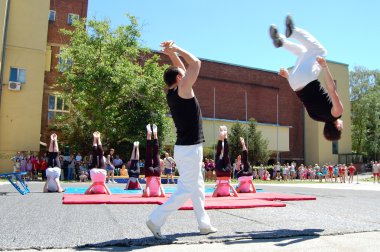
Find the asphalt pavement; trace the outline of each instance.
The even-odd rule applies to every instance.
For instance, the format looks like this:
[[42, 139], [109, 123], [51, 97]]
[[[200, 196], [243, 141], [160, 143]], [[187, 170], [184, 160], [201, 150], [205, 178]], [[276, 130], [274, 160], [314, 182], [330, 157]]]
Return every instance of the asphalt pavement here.
[[[52, 193], [42, 194], [43, 182], [30, 182], [31, 193], [22, 197], [8, 182], [0, 184], [0, 250], [45, 250], [49, 251], [59, 249], [63, 251], [115, 251], [136, 250], [157, 251], [162, 248], [170, 252], [169, 247], [178, 251], [190, 251], [232, 251], [241, 248], [275, 251], [279, 249], [286, 251], [300, 251], [304, 249], [310, 251], [327, 251], [323, 248], [333, 249], [328, 251], [356, 251], [358, 245], [365, 251], [373, 251], [372, 247], [378, 247], [380, 243], [371, 239], [369, 243], [365, 238], [379, 236], [380, 226], [380, 184], [367, 183], [351, 184], [336, 184], [256, 185], [267, 192], [275, 192], [317, 196], [317, 201], [286, 201], [287, 207], [222, 210], [209, 210], [208, 212], [214, 226], [218, 228], [218, 232], [208, 236], [199, 235], [193, 211], [178, 211], [170, 217], [161, 231], [168, 237], [164, 240], [155, 240], [145, 225], [146, 218], [156, 205], [62, 205], [62, 194]], [[90, 186], [89, 184], [63, 183], [64, 187]], [[111, 184], [110, 187], [123, 187], [123, 184]], [[353, 240], [363, 240], [363, 246]]]

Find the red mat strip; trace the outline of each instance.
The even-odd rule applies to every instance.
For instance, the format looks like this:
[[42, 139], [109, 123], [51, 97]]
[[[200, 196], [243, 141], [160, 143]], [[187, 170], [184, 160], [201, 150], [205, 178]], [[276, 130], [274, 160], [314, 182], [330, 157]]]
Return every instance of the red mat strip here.
[[[237, 198], [227, 197], [220, 197], [216, 198], [207, 198], [205, 201], [205, 209], [235, 209], [246, 208], [269, 207], [284, 207], [287, 205], [281, 202], [262, 200], [257, 199], [247, 200], [238, 200]], [[193, 209], [193, 205], [191, 201], [187, 201], [180, 209], [181, 210], [191, 210]]]
[[[316, 200], [316, 197], [304, 195], [293, 195], [274, 193], [248, 193], [244, 194], [242, 193], [237, 197], [211, 197], [211, 195], [206, 195], [205, 209], [229, 209], [244, 208], [267, 207], [282, 207], [286, 206], [284, 203], [275, 201], [281, 200], [282, 201], [307, 200]], [[125, 194], [119, 194], [107, 195], [101, 194], [95, 195], [73, 194], [65, 194], [63, 197], [63, 204], [163, 204], [168, 198], [155, 197], [145, 198], [141, 197], [141, 195]], [[179, 209], [184, 210], [189, 210], [193, 209], [191, 201], [189, 200]]]
[[316, 200], [316, 197], [313, 196], [303, 195], [285, 194], [277, 193], [239, 193], [239, 198], [255, 199], [268, 200], [272, 201], [276, 200], [283, 201], [288, 201], [307, 200]]

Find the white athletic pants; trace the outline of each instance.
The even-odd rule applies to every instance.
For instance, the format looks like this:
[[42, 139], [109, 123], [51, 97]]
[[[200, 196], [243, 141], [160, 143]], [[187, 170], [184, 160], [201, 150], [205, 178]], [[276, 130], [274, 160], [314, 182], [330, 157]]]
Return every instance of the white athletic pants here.
[[294, 91], [300, 90], [309, 83], [317, 79], [319, 75], [321, 70], [320, 66], [316, 60], [317, 56], [325, 57], [327, 53], [326, 49], [310, 34], [306, 31], [300, 28], [295, 27], [292, 34], [290, 38], [292, 38], [300, 42], [302, 44], [297, 44], [292, 42], [288, 40], [285, 36], [281, 35], [283, 39], [283, 48], [293, 53], [298, 57], [295, 65], [292, 70], [289, 74], [288, 80], [291, 87]]
[[149, 217], [150, 221], [157, 226], [160, 227], [164, 224], [168, 216], [179, 208], [190, 198], [191, 198], [193, 205], [199, 228], [210, 228], [211, 226], [209, 217], [204, 208], [205, 194], [204, 190], [205, 188], [201, 169], [203, 156], [203, 147], [201, 143], [196, 145], [182, 146], [176, 145], [174, 148], [174, 158], [178, 168], [180, 176], [178, 180], [176, 192], [164, 204], [159, 206], [153, 211]]

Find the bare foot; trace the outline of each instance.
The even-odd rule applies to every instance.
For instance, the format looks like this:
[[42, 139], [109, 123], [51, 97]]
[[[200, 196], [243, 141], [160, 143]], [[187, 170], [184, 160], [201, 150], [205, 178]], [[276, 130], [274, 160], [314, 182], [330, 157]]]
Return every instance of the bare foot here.
[[154, 124], [153, 123], [152, 130], [153, 128], [153, 133], [157, 133], [157, 126]]
[[219, 138], [220, 140], [224, 139], [224, 131], [223, 126], [220, 126], [219, 131]]
[[244, 138], [240, 137], [240, 141], [243, 146], [245, 143]]
[[288, 70], [284, 68], [281, 68], [278, 74], [284, 78], [288, 79], [289, 75]]
[[96, 131], [93, 133], [94, 138], [100, 138], [100, 132]]
[[225, 126], [226, 125], [222, 126], [224, 131], [224, 138], [227, 139], [227, 134], [228, 136], [227, 132], [228, 134], [227, 127]]
[[147, 126], [146, 124], [146, 128], [148, 133], [152, 133], [152, 131], [149, 123]]
[[52, 141], [57, 140], [57, 136], [54, 132], [52, 135], [51, 133], [51, 140], [54, 140]]

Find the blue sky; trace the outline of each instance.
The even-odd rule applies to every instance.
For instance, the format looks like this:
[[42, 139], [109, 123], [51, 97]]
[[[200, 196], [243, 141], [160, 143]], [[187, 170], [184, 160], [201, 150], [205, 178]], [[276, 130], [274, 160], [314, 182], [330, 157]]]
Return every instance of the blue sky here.
[[281, 32], [284, 32], [284, 20], [287, 13], [291, 13], [297, 26], [304, 28], [314, 35], [326, 48], [328, 52], [327, 59], [349, 65], [350, 69], [357, 65], [363, 66], [369, 69], [380, 69], [380, 23], [379, 19], [380, 1], [372, 0], [321, 0], [317, 1], [293, 0], [191, 0], [184, 1], [153, 0], [89, 0], [89, 6], [88, 17], [101, 20], [107, 18], [111, 20], [113, 27], [129, 22], [124, 14], [128, 13], [137, 17], [142, 28], [141, 44], [151, 49], [158, 50], [160, 42], [170, 39], [175, 41], [178, 45], [191, 52], [197, 57], [255, 68], [276, 71], [281, 67], [288, 67], [293, 65], [295, 61], [294, 56], [283, 50], [274, 48], [268, 34], [269, 24], [276, 24]]

